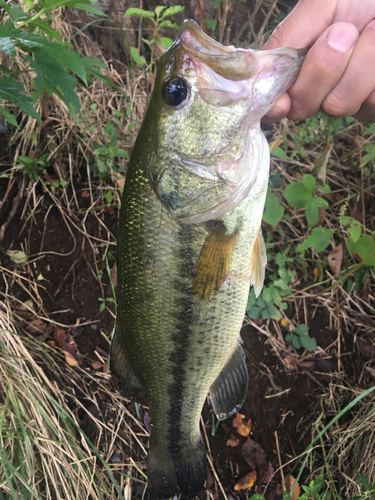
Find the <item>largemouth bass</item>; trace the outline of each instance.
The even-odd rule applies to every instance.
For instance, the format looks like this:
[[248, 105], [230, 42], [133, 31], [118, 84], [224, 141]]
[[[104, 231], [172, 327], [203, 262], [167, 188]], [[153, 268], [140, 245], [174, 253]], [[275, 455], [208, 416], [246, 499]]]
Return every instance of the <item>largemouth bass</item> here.
[[275, 101], [294, 81], [302, 64], [304, 52], [292, 49], [257, 51], [226, 47], [211, 39], [192, 21], [185, 21], [177, 40], [160, 58], [153, 93], [131, 157], [122, 200], [118, 241], [118, 312], [116, 329], [111, 348], [111, 371], [119, 380], [124, 393], [139, 402], [148, 401], [152, 428], [148, 461], [149, 490], [151, 498], [164, 499], [180, 493], [192, 498], [203, 488], [205, 480], [205, 449], [199, 428], [200, 414], [208, 392], [214, 413], [220, 421], [233, 414], [242, 404], [246, 396], [248, 376], [245, 357], [239, 336], [251, 283], [259, 295], [263, 284], [266, 256], [265, 246], [260, 227], [267, 189], [269, 170], [269, 147], [260, 127], [260, 121]]

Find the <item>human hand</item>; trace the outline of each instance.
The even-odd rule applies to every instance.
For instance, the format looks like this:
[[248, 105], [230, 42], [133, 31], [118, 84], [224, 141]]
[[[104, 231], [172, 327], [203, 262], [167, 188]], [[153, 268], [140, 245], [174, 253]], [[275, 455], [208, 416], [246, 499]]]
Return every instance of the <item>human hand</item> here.
[[297, 80], [287, 93], [281, 96], [263, 120], [267, 123], [272, 123], [286, 116], [293, 120], [302, 120], [315, 115], [321, 108], [327, 113], [334, 116], [354, 116], [361, 120], [375, 120], [375, 0], [299, 0], [292, 12], [279, 24], [263, 48], [270, 49], [281, 47], [306, 48], [311, 47], [307, 55]]

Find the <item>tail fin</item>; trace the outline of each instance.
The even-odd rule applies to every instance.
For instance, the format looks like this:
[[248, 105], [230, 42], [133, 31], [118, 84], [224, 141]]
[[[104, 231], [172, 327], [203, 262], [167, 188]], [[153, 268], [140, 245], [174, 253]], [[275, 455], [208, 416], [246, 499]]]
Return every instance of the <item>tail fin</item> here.
[[193, 448], [183, 450], [179, 453], [160, 452], [158, 449], [153, 449], [151, 444], [148, 459], [148, 466], [149, 498], [152, 500], [160, 500], [170, 498], [177, 494], [182, 494], [188, 499], [192, 499], [203, 489], [206, 477], [205, 447], [201, 439], [198, 444]]

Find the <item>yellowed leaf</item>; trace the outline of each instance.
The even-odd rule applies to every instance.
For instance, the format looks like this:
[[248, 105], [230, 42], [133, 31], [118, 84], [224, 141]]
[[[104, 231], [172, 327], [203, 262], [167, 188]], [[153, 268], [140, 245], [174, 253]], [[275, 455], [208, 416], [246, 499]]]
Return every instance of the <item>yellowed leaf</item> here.
[[[291, 491], [296, 481], [294, 477], [290, 475], [290, 476], [287, 477], [285, 481], [285, 486], [288, 492], [292, 492]], [[298, 499], [300, 495], [300, 487], [298, 483], [297, 483], [292, 496], [292, 500], [298, 500]]]
[[288, 326], [290, 324], [288, 320], [285, 318], [284, 317], [281, 321], [281, 325], [284, 327]]
[[26, 255], [23, 251], [17, 250], [8, 250], [6, 253], [14, 263], [19, 264], [24, 264], [26, 263], [28, 259]]
[[337, 278], [341, 270], [341, 266], [343, 257], [343, 247], [341, 243], [338, 244], [338, 245], [334, 247], [330, 254], [328, 256], [328, 263], [333, 273], [335, 278]]
[[78, 366], [78, 361], [67, 351], [61, 351], [64, 353], [66, 362], [69, 366], [74, 367]]
[[239, 438], [232, 435], [227, 439], [226, 446], [233, 447], [234, 447], [238, 446], [240, 442]]
[[252, 423], [250, 418], [247, 422], [244, 421], [245, 415], [243, 415], [237, 412], [237, 413], [233, 421], [233, 428], [235, 428], [237, 433], [245, 437], [249, 435], [251, 431], [251, 427]]
[[236, 491], [243, 490], [251, 488], [254, 484], [257, 478], [257, 474], [255, 470], [253, 470], [248, 473], [239, 480], [234, 487], [235, 492]]

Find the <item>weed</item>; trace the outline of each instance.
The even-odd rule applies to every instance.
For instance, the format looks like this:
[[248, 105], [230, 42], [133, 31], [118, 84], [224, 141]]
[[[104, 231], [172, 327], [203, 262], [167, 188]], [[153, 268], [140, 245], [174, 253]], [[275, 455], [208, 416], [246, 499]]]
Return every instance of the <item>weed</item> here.
[[47, 153], [40, 156], [40, 157], [33, 159], [27, 156], [20, 155], [17, 160], [19, 165], [16, 165], [15, 170], [20, 170], [24, 176], [28, 176], [31, 181], [36, 181], [42, 176], [46, 173], [47, 165], [46, 161], [47, 157]]
[[[128, 16], [144, 18], [151, 20], [153, 22], [154, 26], [153, 34], [151, 40], [143, 38], [142, 39], [145, 44], [149, 46], [151, 54], [149, 71], [152, 75], [154, 60], [154, 54], [155, 44], [160, 43], [166, 50], [173, 42], [173, 40], [167, 37], [159, 37], [159, 31], [162, 27], [179, 29], [179, 27], [176, 23], [172, 23], [168, 18], [184, 10], [184, 6], [177, 5], [169, 7], [158, 5], [154, 11], [150, 11], [138, 8], [128, 8], [123, 16]], [[144, 57], [140, 55], [138, 49], [134, 47], [130, 47], [131, 56], [135, 63], [142, 65], [146, 65], [146, 61]]]
[[286, 327], [288, 333], [285, 338], [286, 342], [291, 342], [293, 346], [297, 349], [303, 348], [307, 350], [313, 351], [317, 348], [317, 344], [315, 339], [309, 336], [308, 333], [309, 327], [305, 324], [298, 324], [293, 330], [288, 324]]

